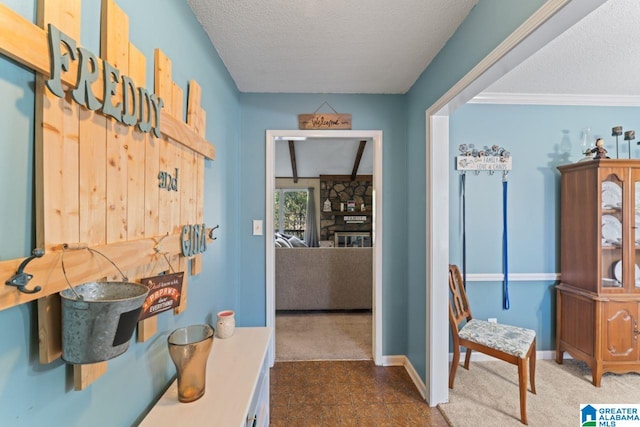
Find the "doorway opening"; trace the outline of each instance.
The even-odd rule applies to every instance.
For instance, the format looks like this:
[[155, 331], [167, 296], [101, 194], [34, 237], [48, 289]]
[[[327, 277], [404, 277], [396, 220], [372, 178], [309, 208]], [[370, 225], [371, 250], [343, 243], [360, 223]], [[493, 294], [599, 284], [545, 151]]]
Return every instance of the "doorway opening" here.
[[430, 406], [448, 402], [448, 380], [449, 368], [448, 345], [442, 345], [449, 340], [447, 311], [449, 296], [448, 287], [439, 285], [447, 282], [449, 255], [449, 192], [437, 190], [449, 187], [449, 164], [440, 160], [449, 157], [449, 116], [459, 107], [481, 92], [607, 0], [563, 1], [549, 0], [487, 56], [471, 70], [446, 93], [425, 111], [426, 129], [427, 209], [426, 213], [427, 247], [426, 280], [427, 309], [426, 348], [426, 397]]
[[[359, 203], [357, 207], [346, 203], [343, 207], [338, 200], [330, 200], [328, 210], [337, 211], [334, 216], [339, 216], [341, 222], [352, 221], [366, 221], [369, 215], [369, 229], [367, 237], [349, 235], [347, 240], [342, 235], [335, 236], [335, 230], [322, 230], [318, 220], [319, 246], [333, 246], [336, 251], [323, 251], [327, 256], [348, 256], [347, 252], [354, 251], [358, 257], [366, 250], [370, 251], [371, 268], [369, 272], [371, 277], [370, 323], [371, 339], [370, 355], [376, 365], [382, 365], [382, 256], [382, 131], [376, 130], [347, 131], [337, 130], [267, 130], [266, 135], [266, 183], [265, 187], [266, 215], [265, 229], [266, 237], [266, 325], [274, 328], [276, 337], [272, 342], [269, 352], [269, 360], [272, 365], [276, 357], [275, 344], [278, 338], [276, 318], [276, 238], [274, 207], [276, 190], [276, 149], [278, 141], [291, 141], [304, 139], [323, 141], [365, 141], [373, 147], [373, 172], [370, 178], [371, 188], [369, 201]], [[327, 199], [320, 200], [320, 191], [315, 195], [317, 211], [324, 211]], [[371, 244], [368, 248], [335, 247], [346, 241], [362, 245]], [[356, 310], [351, 310], [342, 314], [357, 316], [359, 311], [355, 305]], [[291, 250], [297, 257], [302, 253]]]

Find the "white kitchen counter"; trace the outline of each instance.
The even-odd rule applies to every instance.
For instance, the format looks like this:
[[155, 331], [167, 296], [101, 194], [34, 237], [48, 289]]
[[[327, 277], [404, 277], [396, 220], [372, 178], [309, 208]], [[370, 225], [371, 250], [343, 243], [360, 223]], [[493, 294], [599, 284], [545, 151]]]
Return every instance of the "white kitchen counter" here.
[[182, 403], [178, 402], [177, 381], [176, 379], [140, 424], [142, 426], [221, 426], [228, 427], [253, 426], [256, 418], [255, 426], [269, 426], [269, 370], [266, 359], [267, 351], [272, 335], [272, 329], [265, 327], [254, 328], [236, 328], [233, 336], [226, 339], [214, 338], [212, 350], [207, 363], [206, 380], [206, 390], [204, 396], [198, 400], [190, 403]]

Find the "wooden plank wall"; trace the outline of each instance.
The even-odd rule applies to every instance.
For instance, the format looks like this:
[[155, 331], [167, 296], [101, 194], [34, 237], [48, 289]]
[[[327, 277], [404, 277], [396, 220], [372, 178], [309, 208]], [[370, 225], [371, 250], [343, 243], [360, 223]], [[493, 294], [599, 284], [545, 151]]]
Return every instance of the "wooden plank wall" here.
[[[86, 246], [98, 248], [123, 268], [130, 282], [171, 270], [199, 273], [201, 269], [201, 254], [188, 259], [180, 255], [180, 232], [183, 225], [203, 223], [205, 153], [213, 154], [204, 141], [206, 116], [201, 106], [201, 88], [194, 80], [189, 83], [187, 110], [188, 131], [182, 128], [184, 92], [171, 78], [171, 61], [159, 50], [155, 50], [154, 61], [154, 92], [166, 102], [162, 114], [162, 138], [157, 138], [80, 106], [67, 96], [65, 100], [56, 97], [45, 87], [46, 73], [38, 74], [36, 84], [36, 187], [37, 245], [44, 248], [47, 254], [30, 265], [38, 278], [47, 277], [47, 296], [38, 300], [40, 363], [49, 363], [61, 356], [60, 298], [53, 292], [64, 289], [67, 279], [74, 285], [101, 278], [121, 278], [110, 263], [82, 249]], [[146, 58], [129, 40], [129, 19], [113, 0], [103, 0], [101, 14], [101, 57], [133, 80], [137, 87], [146, 87]], [[43, 29], [50, 22], [81, 45], [80, 38], [81, 0], [40, 0], [38, 7], [38, 25]], [[74, 366], [74, 387], [78, 390], [85, 388], [106, 371], [107, 362]], [[157, 316], [139, 322], [137, 340], [148, 340], [157, 330]], [[178, 192], [158, 188], [158, 172], [163, 171], [174, 177], [178, 169]], [[4, 288], [0, 294], [0, 309], [34, 298], [10, 295]], [[184, 275], [182, 302], [175, 314], [186, 309], [188, 273]], [[21, 260], [0, 263], [3, 278]], [[61, 250], [65, 242], [81, 249], [70, 252]], [[94, 86], [99, 99], [103, 97], [100, 80]], [[60, 270], [62, 256], [68, 273], [65, 279]], [[121, 84], [113, 103], [122, 101]], [[0, 7], [0, 22], [4, 22], [5, 10]], [[11, 54], [18, 58], [18, 47], [12, 47]], [[23, 31], [37, 39], [36, 31]], [[2, 32], [0, 42], [8, 38]]]

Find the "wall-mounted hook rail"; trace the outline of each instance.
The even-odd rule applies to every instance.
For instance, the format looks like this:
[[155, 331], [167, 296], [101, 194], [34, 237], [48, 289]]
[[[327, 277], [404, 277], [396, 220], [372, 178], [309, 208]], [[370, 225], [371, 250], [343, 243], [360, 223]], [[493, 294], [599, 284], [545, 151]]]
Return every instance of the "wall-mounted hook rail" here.
[[36, 293], [42, 290], [41, 286], [37, 286], [32, 289], [27, 289], [26, 287], [28, 283], [34, 276], [25, 272], [24, 273], [24, 269], [29, 262], [35, 258], [41, 258], [45, 253], [43, 249], [36, 248], [32, 251], [32, 255], [24, 260], [19, 266], [16, 274], [6, 281], [5, 285], [16, 286], [20, 292], [30, 294]]
[[495, 145], [490, 147], [486, 146], [482, 149], [478, 149], [472, 144], [461, 144], [459, 148], [461, 155], [457, 156], [455, 166], [460, 173], [464, 173], [468, 171], [473, 171], [475, 175], [479, 175], [483, 171], [493, 175], [495, 171], [500, 171], [507, 172], [512, 169], [512, 158], [509, 152], [502, 147]]
[[217, 225], [215, 226], [209, 230], [209, 238], [213, 240], [215, 240], [218, 238], [213, 236], [213, 232], [221, 226]]

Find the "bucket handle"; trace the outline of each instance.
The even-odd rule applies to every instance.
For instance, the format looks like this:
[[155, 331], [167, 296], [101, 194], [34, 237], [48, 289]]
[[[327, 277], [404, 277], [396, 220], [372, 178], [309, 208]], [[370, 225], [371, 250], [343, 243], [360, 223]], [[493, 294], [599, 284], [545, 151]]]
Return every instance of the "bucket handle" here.
[[123, 272], [115, 263], [115, 262], [101, 252], [88, 246], [84, 245], [72, 246], [67, 243], [62, 244], [61, 264], [63, 275], [68, 285], [68, 286], [75, 295], [77, 300], [83, 301], [83, 296], [78, 294], [71, 284], [68, 278], [65, 267], [64, 262], [64, 253], [68, 250], [86, 249], [90, 252], [100, 255], [104, 258], [119, 272], [122, 277], [122, 281], [124, 282], [128, 281], [128, 278]]

